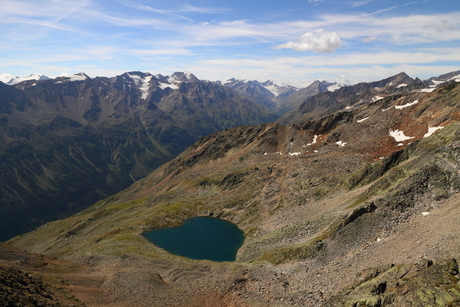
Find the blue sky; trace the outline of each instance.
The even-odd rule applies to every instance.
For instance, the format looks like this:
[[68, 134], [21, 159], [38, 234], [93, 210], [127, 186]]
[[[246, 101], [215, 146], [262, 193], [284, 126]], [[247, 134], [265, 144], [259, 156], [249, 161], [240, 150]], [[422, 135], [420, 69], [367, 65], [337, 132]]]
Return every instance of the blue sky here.
[[44, 74], [51, 77], [82, 72], [92, 76], [114, 76], [127, 71], [139, 71], [168, 75], [176, 71], [190, 71], [200, 79], [224, 81], [230, 77], [263, 81], [268, 79], [298, 86], [304, 86], [318, 79], [350, 84], [365, 81], [379, 80], [403, 71], [413, 77], [427, 78], [460, 69], [460, 0], [409, 0], [405, 1], [369, 0], [346, 1], [328, 0], [259, 1], [225, 0], [217, 1], [195, 0], [160, 1], [154, 0], [0, 0], [0, 81], [7, 80], [12, 76], [26, 76], [30, 74]]

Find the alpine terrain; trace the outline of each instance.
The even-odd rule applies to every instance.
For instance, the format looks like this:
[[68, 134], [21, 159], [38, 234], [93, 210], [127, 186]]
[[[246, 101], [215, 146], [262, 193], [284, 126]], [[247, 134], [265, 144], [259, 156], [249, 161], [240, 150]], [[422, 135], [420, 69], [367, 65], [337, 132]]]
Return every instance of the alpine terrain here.
[[[242, 125], [209, 134], [195, 142], [176, 157], [121, 191], [97, 202], [73, 216], [46, 224], [33, 231], [13, 238], [0, 246], [0, 264], [5, 270], [3, 302], [31, 299], [45, 303], [50, 297], [66, 306], [284, 306], [458, 306], [460, 302], [460, 278], [457, 260], [460, 256], [460, 237], [457, 230], [460, 219], [460, 84], [454, 81], [458, 73], [424, 82], [402, 73], [385, 80], [342, 87], [333, 91], [322, 91], [304, 101], [297, 110], [286, 114], [282, 122]], [[43, 127], [58, 126], [52, 133], [58, 138], [75, 126], [79, 128], [69, 136], [90, 139], [86, 129], [109, 118], [120, 121], [140, 107], [139, 124], [148, 129], [157, 117], [152, 112], [164, 113], [163, 121], [171, 120], [169, 135], [186, 135], [185, 145], [189, 139], [175, 117], [185, 116], [184, 105], [198, 103], [179, 92], [199, 91], [212, 84], [180, 83], [177, 96], [156, 96], [175, 89], [166, 86], [168, 79], [153, 77], [147, 82], [155, 91], [142, 92], [137, 85], [146, 83], [146, 75], [132, 78], [131, 87], [116, 82], [130, 78], [129, 74], [111, 79], [97, 79], [97, 84], [80, 95], [111, 96], [103, 90], [103, 82], [118, 90], [119, 95], [140, 95], [140, 100], [128, 100], [115, 112], [116, 102], [110, 110], [91, 104], [80, 110], [75, 105], [77, 99], [64, 98], [64, 90], [81, 91], [70, 83], [55, 95], [53, 108], [31, 103], [31, 99], [44, 99], [33, 91], [41, 84], [20, 83], [9, 91], [18, 97], [16, 104], [4, 107], [2, 113], [23, 112], [22, 120], [49, 122]], [[215, 262], [207, 260], [193, 260], [171, 254], [147, 241], [141, 234], [150, 230], [181, 225], [185, 220], [198, 216], [213, 216], [232, 222], [245, 232], [245, 240], [234, 262]], [[82, 114], [88, 126], [74, 118], [59, 120], [49, 115], [53, 109], [73, 109], [68, 114]], [[82, 165], [91, 161], [82, 146], [68, 140], [65, 150], [73, 150]], [[135, 160], [130, 164], [115, 164], [111, 171], [123, 170], [128, 178], [140, 172]], [[108, 147], [136, 151], [135, 144], [125, 147], [109, 138], [114, 129], [99, 138]], [[19, 137], [39, 138], [37, 128], [28, 130], [16, 129]], [[59, 80], [44, 80], [41, 86], [58, 87]], [[223, 99], [236, 91], [224, 87], [219, 89]], [[119, 149], [107, 156], [114, 161], [125, 152]], [[47, 159], [36, 156], [45, 172]], [[24, 298], [24, 289], [39, 289]], [[34, 182], [45, 185], [47, 181], [37, 176]], [[158, 140], [149, 133], [145, 132], [145, 139]], [[141, 142], [138, 137], [132, 137], [131, 144]], [[43, 151], [51, 146], [43, 139]]]
[[33, 76], [11, 80], [9, 85], [0, 82], [0, 240], [5, 240], [19, 234], [32, 230], [45, 222], [69, 216], [87, 207], [96, 201], [118, 192], [177, 155], [199, 138], [218, 130], [248, 124], [257, 124], [274, 121], [279, 116], [227, 87], [207, 81], [197, 79], [193, 74], [177, 72], [170, 76], [154, 75], [140, 72], [130, 72], [111, 78], [100, 77], [90, 78], [83, 73], [52, 79], [41, 76]]

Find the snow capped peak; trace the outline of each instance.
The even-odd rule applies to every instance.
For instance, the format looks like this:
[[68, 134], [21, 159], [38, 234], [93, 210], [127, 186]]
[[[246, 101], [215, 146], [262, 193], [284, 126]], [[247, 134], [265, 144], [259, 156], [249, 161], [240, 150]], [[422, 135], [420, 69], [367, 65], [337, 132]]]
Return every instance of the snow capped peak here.
[[38, 81], [41, 80], [45, 80], [50, 79], [50, 78], [44, 75], [39, 74], [35, 75], [36, 74], [32, 74], [26, 77], [15, 77], [5, 83], [9, 85], [14, 85], [24, 81], [34, 80]]
[[165, 76], [159, 75], [156, 76], [159, 81], [159, 85], [161, 89], [171, 88], [172, 89], [179, 89], [179, 84], [183, 83], [184, 82], [195, 82], [199, 80], [198, 78], [191, 73], [187, 71], [183, 71], [185, 72], [176, 72], [169, 76]]
[[183, 71], [185, 72], [176, 72], [169, 77], [169, 79], [173, 80], [177, 80], [176, 83], [179, 82], [194, 82], [198, 80], [193, 74], [188, 71]]
[[264, 86], [272, 86], [276, 84], [271, 80], [268, 80], [266, 81], [262, 83], [260, 83]]
[[231, 78], [229, 79], [223, 83], [224, 85], [228, 84], [232, 84], [238, 81], [238, 80], [235, 79], [235, 78]]
[[80, 73], [74, 74], [70, 76], [65, 76], [65, 78], [69, 78], [70, 80], [68, 81], [83, 81], [87, 79], [90, 79], [90, 77], [84, 73]]
[[88, 79], [92, 79], [89, 76], [84, 73], [76, 73], [78, 74], [69, 75], [65, 74], [57, 77], [53, 80], [56, 80], [56, 83], [70, 82], [75, 81], [84, 81]]

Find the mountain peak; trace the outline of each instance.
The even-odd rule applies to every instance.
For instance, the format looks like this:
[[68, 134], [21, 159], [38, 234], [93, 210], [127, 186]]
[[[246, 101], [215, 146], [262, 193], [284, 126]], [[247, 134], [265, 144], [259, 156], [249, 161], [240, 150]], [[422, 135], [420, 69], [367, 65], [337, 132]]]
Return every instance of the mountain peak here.
[[180, 82], [194, 82], [198, 81], [198, 78], [194, 75], [191, 73], [187, 71], [183, 71], [185, 72], [176, 72], [171, 75], [170, 78], [174, 78], [176, 80]]

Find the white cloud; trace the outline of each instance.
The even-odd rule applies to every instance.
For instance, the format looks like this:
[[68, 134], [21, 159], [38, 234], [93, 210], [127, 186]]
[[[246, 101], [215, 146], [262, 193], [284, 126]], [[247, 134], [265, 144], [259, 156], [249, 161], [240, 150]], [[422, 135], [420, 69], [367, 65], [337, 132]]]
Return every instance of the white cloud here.
[[365, 0], [361, 1], [351, 2], [352, 6], [352, 7], [356, 7], [361, 6], [373, 1], [374, 0]]
[[200, 7], [189, 5], [190, 4], [186, 4], [178, 11], [183, 12], [192, 12], [206, 14], [221, 14], [226, 13], [230, 10], [224, 8], [212, 7]]
[[323, 53], [329, 53], [334, 51], [341, 46], [340, 36], [335, 32], [326, 32], [321, 29], [313, 32], [308, 32], [302, 35], [298, 41], [292, 41], [276, 46], [275, 49], [284, 49], [284, 48], [297, 50], [298, 51], [311, 51]]
[[20, 18], [7, 18], [3, 21], [10, 23], [29, 24], [46, 27], [63, 30], [75, 32], [79, 30], [78, 29], [67, 26], [54, 22], [45, 21], [28, 19]]
[[363, 37], [362, 42], [368, 43], [369, 42], [371, 42], [377, 39], [377, 37], [375, 36], [372, 36], [364, 38]]

